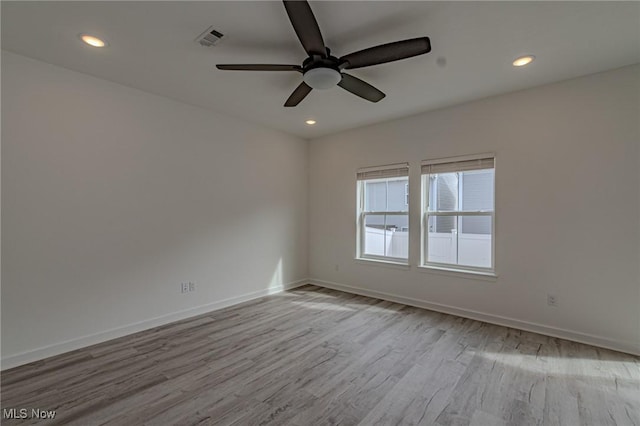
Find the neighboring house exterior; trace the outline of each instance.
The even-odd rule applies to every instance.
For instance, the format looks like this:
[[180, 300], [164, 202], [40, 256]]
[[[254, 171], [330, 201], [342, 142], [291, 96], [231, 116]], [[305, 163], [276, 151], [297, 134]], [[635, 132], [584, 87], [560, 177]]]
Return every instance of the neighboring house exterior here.
[[[454, 173], [446, 173], [430, 176], [431, 180], [436, 184], [429, 187], [436, 189], [429, 194], [431, 206], [438, 206], [437, 210], [451, 211], [456, 210], [464, 211], [487, 210], [493, 210], [494, 201], [493, 194], [494, 169], [489, 170], [483, 170]], [[461, 233], [468, 234], [491, 234], [491, 221], [484, 217], [463, 217], [461, 221]], [[456, 228], [455, 217], [436, 217], [430, 225], [429, 232], [448, 233]], [[460, 205], [456, 207], [456, 200], [460, 200]]]
[[[494, 177], [494, 169], [453, 173], [447, 173], [431, 176], [430, 179], [435, 180], [435, 185], [430, 186], [436, 190], [430, 193], [430, 205], [438, 206], [438, 210], [492, 210], [494, 202], [492, 189]], [[365, 210], [370, 212], [381, 211], [409, 212], [408, 179], [404, 177], [391, 180], [366, 182], [365, 192], [367, 191]], [[408, 215], [388, 215], [386, 217], [382, 214], [368, 216], [366, 226], [375, 228], [399, 231], [408, 231]], [[491, 223], [484, 217], [466, 217], [461, 220], [461, 232], [467, 234], [491, 234]], [[455, 217], [437, 217], [431, 225], [430, 232], [449, 233], [456, 228]], [[456, 206], [456, 200], [460, 200], [460, 205]]]
[[[365, 190], [367, 194], [366, 201], [365, 210], [372, 212], [378, 211], [382, 212], [387, 211], [408, 212], [408, 179], [405, 177], [391, 180], [366, 182], [365, 186]], [[368, 216], [366, 226], [374, 228], [399, 231], [408, 231], [408, 215], [403, 215], [399, 216], [393, 215], [387, 215], [385, 220], [385, 215], [381, 214], [380, 216], [372, 215]]]

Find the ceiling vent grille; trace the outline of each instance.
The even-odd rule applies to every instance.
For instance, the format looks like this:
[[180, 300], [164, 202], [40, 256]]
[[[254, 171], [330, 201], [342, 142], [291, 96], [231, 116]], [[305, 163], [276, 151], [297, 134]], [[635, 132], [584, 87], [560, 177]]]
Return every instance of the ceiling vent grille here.
[[201, 45], [207, 47], [212, 47], [216, 45], [224, 36], [223, 34], [215, 30], [212, 25], [205, 31], [194, 40]]

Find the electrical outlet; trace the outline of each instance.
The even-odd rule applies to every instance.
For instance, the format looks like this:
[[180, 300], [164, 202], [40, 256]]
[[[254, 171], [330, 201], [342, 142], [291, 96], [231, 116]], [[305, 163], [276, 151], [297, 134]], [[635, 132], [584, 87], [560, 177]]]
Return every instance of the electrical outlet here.
[[189, 291], [189, 283], [183, 283], [185, 282], [181, 283], [181, 293], [185, 293]]
[[547, 304], [552, 307], [557, 307], [558, 303], [557, 298], [556, 296], [551, 294], [547, 294]]
[[193, 282], [189, 282], [188, 285], [188, 291], [191, 292], [195, 291], [196, 287], [195, 289], [195, 283]]

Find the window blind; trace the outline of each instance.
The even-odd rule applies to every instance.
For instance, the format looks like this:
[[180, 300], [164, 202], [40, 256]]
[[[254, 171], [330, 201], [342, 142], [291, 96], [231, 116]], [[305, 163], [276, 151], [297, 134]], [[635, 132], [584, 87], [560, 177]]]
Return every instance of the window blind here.
[[403, 163], [399, 164], [396, 164], [384, 166], [371, 167], [363, 168], [357, 170], [357, 180], [365, 180], [387, 178], [401, 177], [405, 177], [409, 175], [409, 167], [407, 163]]
[[421, 170], [422, 174], [429, 174], [446, 173], [466, 171], [488, 169], [494, 169], [494, 160], [493, 156], [488, 158], [482, 158], [467, 160], [442, 162], [424, 161], [422, 163]]

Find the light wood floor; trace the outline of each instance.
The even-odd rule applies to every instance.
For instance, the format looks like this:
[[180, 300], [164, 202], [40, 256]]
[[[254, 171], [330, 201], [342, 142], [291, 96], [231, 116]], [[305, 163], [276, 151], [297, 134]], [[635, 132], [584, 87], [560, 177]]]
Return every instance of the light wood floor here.
[[[40, 423], [91, 425], [105, 424], [130, 425], [146, 424], [293, 425], [484, 425], [640, 425], [640, 360], [635, 356], [388, 302], [310, 286], [200, 316], [2, 372], [2, 408], [38, 408], [58, 411], [55, 419]], [[19, 421], [5, 419], [2, 424], [15, 424]]]

